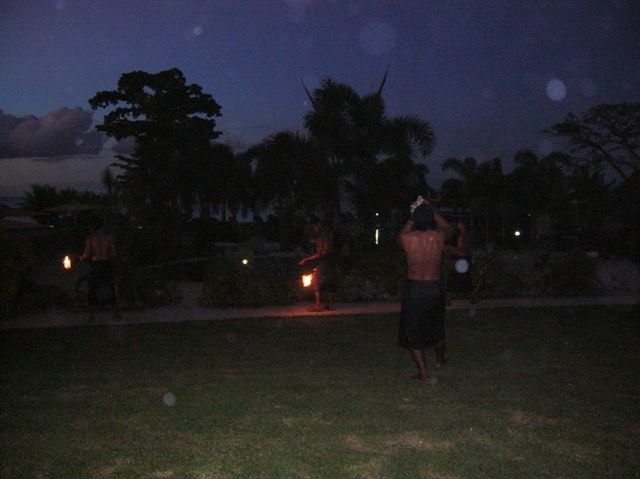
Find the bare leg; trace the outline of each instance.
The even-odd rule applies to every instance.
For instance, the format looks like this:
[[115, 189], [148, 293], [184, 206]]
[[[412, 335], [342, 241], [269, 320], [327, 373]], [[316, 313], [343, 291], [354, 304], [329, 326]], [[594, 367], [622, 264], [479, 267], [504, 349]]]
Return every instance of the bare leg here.
[[440, 368], [444, 366], [447, 362], [445, 355], [446, 346], [446, 342], [447, 341], [443, 340], [435, 345], [436, 363], [436, 368]]
[[425, 380], [429, 378], [429, 376], [424, 357], [424, 350], [411, 350], [411, 354], [414, 361], [419, 371], [417, 375], [413, 376], [415, 379]]
[[333, 310], [333, 305], [335, 297], [335, 293], [331, 292], [330, 292], [328, 293], [327, 294], [327, 302], [325, 306], [325, 309], [328, 310]]
[[313, 306], [309, 307], [309, 311], [316, 312], [318, 312], [322, 310], [321, 303], [321, 294], [320, 292], [316, 292], [315, 291], [314, 296], [315, 301]]

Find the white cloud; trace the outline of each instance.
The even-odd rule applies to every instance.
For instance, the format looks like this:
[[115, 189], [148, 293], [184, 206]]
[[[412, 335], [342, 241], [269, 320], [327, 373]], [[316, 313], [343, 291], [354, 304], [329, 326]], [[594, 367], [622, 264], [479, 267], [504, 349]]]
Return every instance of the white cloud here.
[[47, 114], [41, 118], [31, 115], [19, 118], [0, 110], [0, 159], [23, 157], [43, 157], [55, 162], [55, 158], [64, 155], [87, 154], [94, 154], [100, 151], [104, 142], [104, 135], [91, 129], [93, 113], [79, 108], [61, 108]]

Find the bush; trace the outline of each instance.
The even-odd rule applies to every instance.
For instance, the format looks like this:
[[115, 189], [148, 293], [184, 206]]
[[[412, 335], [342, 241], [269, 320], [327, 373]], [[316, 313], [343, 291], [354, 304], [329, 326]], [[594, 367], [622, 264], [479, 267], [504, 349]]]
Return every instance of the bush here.
[[14, 238], [8, 236], [5, 231], [0, 230], [0, 317], [3, 317], [15, 314], [24, 309], [30, 303], [26, 299], [26, 294], [32, 285], [31, 276], [34, 259], [33, 252], [30, 244], [26, 241]]
[[597, 266], [596, 261], [585, 254], [577, 253], [559, 254], [549, 255], [546, 261], [543, 265], [542, 286], [543, 293], [555, 296], [562, 296], [590, 295], [597, 292], [599, 288], [599, 284], [597, 278]]
[[357, 254], [341, 260], [339, 275], [339, 298], [345, 301], [398, 300], [400, 296], [401, 285], [406, 274], [406, 264], [403, 253], [399, 249], [393, 250], [380, 249], [371, 251], [365, 254]]
[[180, 300], [178, 292], [171, 289], [157, 264], [171, 256], [168, 246], [172, 240], [163, 237], [158, 231], [148, 229], [139, 229], [133, 225], [123, 222], [115, 226], [115, 241], [118, 254], [114, 266], [114, 272], [117, 284], [119, 300], [124, 308], [151, 307], [176, 303]]
[[637, 293], [640, 289], [640, 267], [630, 260], [612, 259], [614, 260], [598, 261], [598, 281], [602, 289], [606, 291], [612, 291], [624, 293]]
[[479, 298], [487, 298], [510, 297], [529, 294], [535, 289], [535, 284], [538, 276], [535, 269], [514, 261], [508, 261], [506, 256], [495, 252], [482, 255], [478, 255], [473, 258], [472, 275], [475, 296]]
[[177, 303], [180, 299], [179, 293], [172, 290], [159, 272], [157, 268], [134, 266], [121, 261], [117, 261], [115, 267], [115, 274], [118, 290], [119, 301], [123, 307], [127, 308], [152, 307]]
[[[267, 270], [258, 268], [252, 257], [236, 253], [229, 253], [212, 259], [205, 265], [203, 279], [203, 296], [202, 301], [205, 306], [225, 307], [230, 306], [258, 306], [274, 304], [290, 304], [295, 301], [297, 280], [285, 266], [272, 263]], [[242, 258], [248, 258], [248, 263], [243, 265]]]

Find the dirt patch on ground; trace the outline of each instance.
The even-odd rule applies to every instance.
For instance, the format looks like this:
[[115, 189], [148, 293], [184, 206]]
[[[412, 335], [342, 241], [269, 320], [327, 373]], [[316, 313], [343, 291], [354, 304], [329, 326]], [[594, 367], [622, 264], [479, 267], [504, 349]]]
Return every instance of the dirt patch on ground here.
[[560, 425], [563, 421], [558, 419], [550, 418], [532, 413], [516, 410], [510, 415], [509, 422], [514, 425], [523, 426]]
[[393, 454], [399, 449], [411, 449], [419, 451], [441, 452], [451, 450], [455, 445], [449, 441], [442, 441], [432, 438], [421, 432], [406, 432], [406, 433], [391, 435], [381, 435], [365, 438], [354, 435], [348, 435], [343, 438], [343, 442], [347, 448], [359, 452], [375, 454], [389, 455]]

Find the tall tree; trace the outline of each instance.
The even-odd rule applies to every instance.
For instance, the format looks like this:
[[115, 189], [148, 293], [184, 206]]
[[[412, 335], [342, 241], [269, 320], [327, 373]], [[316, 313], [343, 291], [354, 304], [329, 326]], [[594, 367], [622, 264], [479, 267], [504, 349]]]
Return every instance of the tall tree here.
[[563, 122], [554, 125], [544, 132], [556, 137], [565, 138], [569, 144], [568, 159], [571, 164], [580, 167], [585, 166], [592, 172], [601, 171], [607, 168], [611, 169], [620, 179], [625, 180], [634, 172], [640, 170], [640, 103], [624, 103], [620, 104], [604, 104], [592, 107], [586, 113], [579, 117], [571, 113], [566, 116]]
[[[361, 97], [352, 87], [326, 78], [312, 94], [307, 92], [313, 109], [305, 115], [305, 125], [319, 148], [328, 167], [327, 171], [335, 185], [334, 196], [334, 212], [340, 210], [341, 191], [347, 191], [360, 196], [374, 180], [385, 182], [387, 192], [393, 188], [392, 177], [375, 174], [375, 170], [393, 168], [394, 173], [404, 175], [409, 179], [426, 172], [425, 168], [414, 168], [414, 160], [423, 160], [432, 151], [435, 140], [431, 126], [425, 121], [415, 116], [387, 117], [382, 92], [386, 78], [386, 74], [377, 91]], [[373, 195], [368, 198], [370, 204], [379, 200]], [[425, 180], [416, 182], [416, 187], [423, 187]], [[367, 203], [361, 198], [357, 201], [362, 204]], [[407, 192], [408, 198], [416, 192]], [[386, 165], [380, 166], [386, 160], [390, 160]]]
[[117, 155], [122, 173], [118, 177], [122, 182], [130, 206], [157, 210], [159, 206], [178, 212], [181, 205], [194, 200], [190, 194], [198, 177], [195, 158], [205, 156], [212, 141], [221, 134], [215, 130], [217, 117], [221, 116], [221, 108], [211, 95], [205, 93], [198, 84], [187, 84], [183, 74], [177, 67], [154, 74], [138, 71], [123, 74], [120, 78], [116, 90], [99, 92], [88, 102], [94, 110], [101, 108], [109, 109], [102, 123], [95, 128], [118, 140], [133, 137], [136, 141], [136, 148], [131, 156]]
[[507, 211], [508, 201], [507, 197], [506, 180], [500, 159], [496, 158], [490, 161], [479, 163], [471, 156], [463, 160], [452, 158], [448, 159], [442, 164], [443, 171], [452, 170], [459, 175], [461, 183], [461, 192], [463, 196], [461, 203], [469, 208], [474, 229], [479, 229], [477, 237], [484, 237], [485, 245], [500, 240], [503, 244], [506, 239]]
[[257, 145], [249, 149], [244, 155], [253, 164], [253, 183], [255, 187], [257, 206], [269, 204], [274, 205], [277, 210], [282, 210], [294, 205], [300, 210], [310, 212], [318, 203], [322, 203], [332, 190], [332, 184], [328, 181], [326, 164], [321, 161], [317, 150], [308, 139], [297, 133], [283, 131], [269, 137]]
[[246, 160], [235, 153], [228, 145], [216, 143], [210, 147], [205, 156], [201, 157], [198, 168], [199, 174], [195, 184], [195, 192], [200, 202], [201, 215], [205, 218], [209, 216], [211, 208], [215, 209], [226, 220], [229, 215], [234, 216], [238, 211], [247, 209], [251, 204], [252, 199], [248, 195], [250, 184], [250, 166]]
[[568, 181], [556, 161], [557, 155], [550, 155], [540, 159], [532, 152], [528, 150], [521, 150], [514, 155], [515, 168], [507, 175], [509, 215], [511, 221], [520, 226], [529, 228], [531, 234], [538, 239], [546, 235], [551, 235], [552, 227], [567, 224], [569, 211], [567, 198], [568, 190]]

